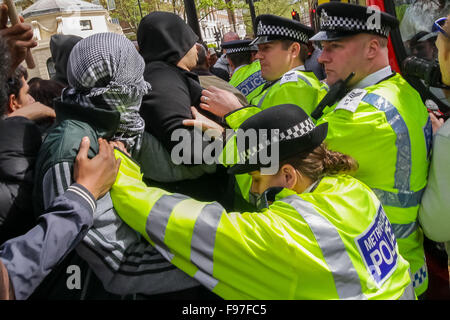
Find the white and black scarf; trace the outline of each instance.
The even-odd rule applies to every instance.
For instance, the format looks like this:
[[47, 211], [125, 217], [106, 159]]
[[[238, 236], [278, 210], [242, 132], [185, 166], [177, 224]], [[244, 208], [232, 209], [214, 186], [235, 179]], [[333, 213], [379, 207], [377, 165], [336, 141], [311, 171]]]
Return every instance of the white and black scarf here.
[[92, 107], [120, 111], [120, 125], [112, 139], [121, 141], [126, 145], [128, 150], [132, 148], [139, 150], [141, 144], [145, 123], [139, 113], [142, 97], [151, 90], [150, 84], [144, 80], [143, 75], [145, 64], [143, 59], [139, 54], [133, 44], [124, 36], [113, 33], [99, 33], [88, 37], [78, 42], [71, 52], [67, 68], [67, 75], [69, 86], [62, 92], [62, 102], [75, 103], [88, 108]]

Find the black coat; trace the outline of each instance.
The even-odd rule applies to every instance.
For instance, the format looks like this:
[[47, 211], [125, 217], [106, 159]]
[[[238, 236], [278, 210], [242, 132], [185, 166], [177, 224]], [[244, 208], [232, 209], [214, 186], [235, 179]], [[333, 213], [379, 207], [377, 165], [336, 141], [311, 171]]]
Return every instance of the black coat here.
[[9, 239], [23, 234], [35, 225], [31, 198], [33, 182], [33, 175], [36, 158], [38, 152], [41, 144], [41, 135], [36, 125], [31, 121], [23, 117], [12, 117], [4, 120], [0, 120], [0, 244]]
[[[195, 106], [201, 112], [199, 107], [202, 88], [196, 74], [180, 68], [176, 65], [195, 44], [198, 38], [192, 30], [180, 17], [168, 12], [153, 12], [142, 19], [138, 29], [137, 36], [140, 52], [144, 59], [146, 64], [144, 79], [150, 83], [152, 87], [151, 92], [143, 98], [140, 112], [145, 122], [145, 130], [155, 136], [163, 145], [170, 154], [178, 142], [171, 139], [173, 132], [178, 129], [183, 129], [190, 133], [191, 152], [187, 156], [182, 152], [185, 157], [190, 159], [190, 165], [202, 163], [202, 152], [195, 152], [198, 148], [194, 148], [194, 128], [184, 126], [182, 121], [186, 119], [192, 119], [191, 106]], [[197, 179], [191, 180], [186, 179], [175, 183], [160, 183], [147, 181], [147, 183], [157, 186], [172, 192], [182, 193], [203, 201], [220, 200], [226, 193], [228, 177], [223, 167], [218, 166], [218, 171], [213, 174], [206, 174]], [[209, 145], [209, 141], [202, 141], [202, 150]]]

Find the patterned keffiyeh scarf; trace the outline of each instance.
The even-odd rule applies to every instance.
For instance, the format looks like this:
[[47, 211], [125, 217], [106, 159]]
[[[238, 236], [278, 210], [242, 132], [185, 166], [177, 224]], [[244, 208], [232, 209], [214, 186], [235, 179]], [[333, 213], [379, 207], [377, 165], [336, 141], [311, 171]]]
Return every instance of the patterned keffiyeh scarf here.
[[120, 111], [120, 125], [112, 139], [124, 142], [128, 150], [134, 149], [140, 149], [145, 123], [139, 113], [142, 97], [151, 90], [150, 84], [144, 80], [143, 75], [145, 64], [143, 60], [132, 43], [124, 36], [113, 33], [99, 33], [88, 37], [77, 43], [71, 52], [67, 68], [67, 75], [69, 86], [62, 92], [62, 102], [75, 103], [88, 108], [92, 107]]

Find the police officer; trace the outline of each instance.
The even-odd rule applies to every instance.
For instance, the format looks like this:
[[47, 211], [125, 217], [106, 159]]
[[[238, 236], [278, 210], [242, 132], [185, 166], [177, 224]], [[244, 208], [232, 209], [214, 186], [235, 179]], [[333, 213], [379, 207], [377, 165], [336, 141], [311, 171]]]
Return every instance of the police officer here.
[[[254, 145], [246, 143], [241, 151], [249, 156], [257, 145], [257, 152], [230, 168], [230, 173], [250, 173], [253, 180], [252, 191], [259, 194], [261, 212], [228, 212], [218, 203], [200, 202], [180, 194], [172, 194], [160, 189], [148, 187], [142, 182], [139, 166], [118, 151], [116, 155], [122, 158], [121, 168], [111, 194], [117, 213], [134, 229], [138, 231], [160, 251], [169, 261], [221, 297], [227, 299], [416, 299], [410, 278], [408, 263], [400, 256], [391, 226], [377, 197], [367, 186], [342, 172], [354, 170], [357, 164], [351, 157], [327, 150], [322, 143], [327, 133], [327, 124], [316, 126], [303, 110], [294, 105], [279, 105], [262, 111], [244, 122], [241, 128], [245, 130], [278, 130], [279, 134], [259, 138]], [[271, 165], [263, 161], [266, 152], [278, 150], [280, 164], [273, 174], [263, 175], [263, 169]]]
[[417, 92], [398, 74], [390, 69], [387, 44], [389, 31], [398, 26], [398, 20], [392, 16], [369, 7], [337, 2], [330, 2], [317, 7], [320, 18], [320, 31], [311, 40], [321, 42], [323, 49], [318, 61], [324, 65], [329, 86], [353, 73], [355, 74], [348, 83], [348, 94], [325, 113], [318, 123], [328, 122], [328, 134], [325, 141], [330, 149], [350, 155], [358, 161], [360, 167], [354, 176], [371, 187], [380, 200], [391, 223], [398, 242], [400, 254], [410, 263], [414, 287], [418, 296], [425, 292], [428, 282], [428, 276], [423, 247], [423, 232], [417, 221], [418, 209], [422, 193], [426, 185], [432, 132], [427, 110]]
[[227, 58], [232, 70], [232, 75], [229, 83], [242, 92], [246, 97], [248, 101], [250, 101], [261, 92], [265, 82], [261, 75], [261, 67], [258, 59], [252, 62], [252, 51], [257, 51], [257, 46], [250, 46], [251, 40], [236, 40], [222, 43], [222, 48], [225, 50]]
[[231, 128], [235, 129], [245, 120], [256, 113], [271, 106], [288, 103], [298, 105], [309, 115], [321, 99], [326, 93], [326, 88], [316, 77], [313, 72], [305, 70], [304, 62], [308, 56], [308, 49], [307, 45], [309, 38], [314, 34], [312, 29], [294, 20], [268, 14], [264, 14], [257, 17], [255, 22], [257, 26], [257, 36], [250, 45], [258, 45], [258, 51], [255, 57], [260, 61], [262, 76], [267, 82], [261, 93], [250, 101], [250, 105], [245, 108], [235, 99], [226, 92], [213, 88], [203, 89], [200, 107], [210, 111], [218, 116], [225, 116], [225, 120]]

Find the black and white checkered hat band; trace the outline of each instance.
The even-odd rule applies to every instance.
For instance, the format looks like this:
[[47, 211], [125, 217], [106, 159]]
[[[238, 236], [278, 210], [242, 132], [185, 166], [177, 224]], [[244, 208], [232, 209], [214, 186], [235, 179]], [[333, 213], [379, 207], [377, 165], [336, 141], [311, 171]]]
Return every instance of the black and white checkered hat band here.
[[365, 21], [360, 19], [354, 18], [335, 16], [331, 16], [327, 14], [325, 10], [322, 10], [321, 15], [320, 26], [320, 30], [325, 31], [362, 31], [373, 32], [383, 36], [388, 37], [391, 28], [385, 25], [377, 26], [369, 21]]
[[308, 35], [306, 33], [286, 27], [282, 26], [263, 24], [260, 20], [259, 23], [257, 27], [257, 36], [270, 36], [270, 35], [287, 37], [295, 39], [299, 41], [299, 42], [308, 43], [309, 39]]
[[280, 141], [286, 140], [290, 140], [294, 138], [297, 138], [309, 133], [310, 132], [315, 128], [315, 126], [311, 119], [310, 120], [309, 118], [304, 121], [296, 125], [289, 129], [284, 132], [280, 133]]
[[240, 155], [241, 159], [246, 160], [253, 156], [258, 152], [267, 147], [273, 143], [280, 142], [297, 138], [301, 137], [309, 133], [316, 128], [316, 127], [310, 118], [305, 120], [294, 126], [279, 134], [279, 136], [276, 135], [271, 137], [271, 139], [260, 143], [256, 146], [252, 146]]
[[226, 53], [229, 54], [244, 52], [247, 52], [252, 50], [253, 49], [249, 46], [245, 46], [247, 47], [230, 48], [224, 48], [226, 49]]

